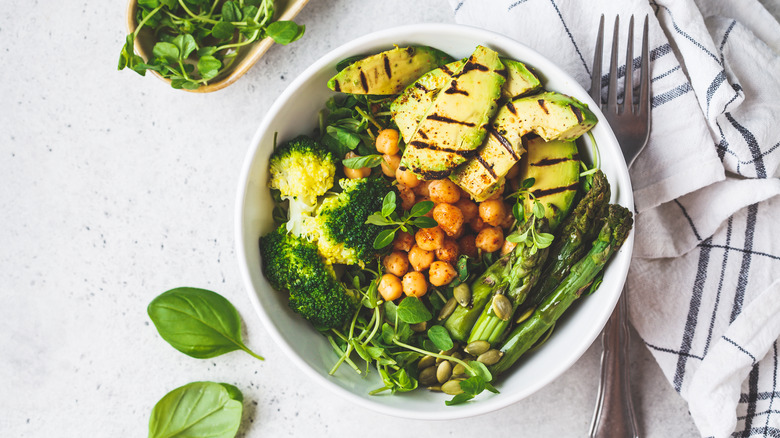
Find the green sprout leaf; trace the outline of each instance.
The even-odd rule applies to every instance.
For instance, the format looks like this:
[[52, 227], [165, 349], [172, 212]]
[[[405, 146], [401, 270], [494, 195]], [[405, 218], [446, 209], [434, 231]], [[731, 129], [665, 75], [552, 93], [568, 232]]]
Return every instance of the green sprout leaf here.
[[267, 35], [273, 39], [278, 44], [286, 45], [299, 39], [303, 36], [305, 29], [305, 25], [299, 25], [292, 21], [276, 21], [268, 26], [266, 30]]
[[447, 329], [440, 325], [436, 325], [429, 328], [427, 332], [427, 336], [434, 344], [439, 350], [450, 350], [454, 345], [452, 340]]
[[369, 155], [349, 158], [342, 160], [342, 164], [346, 167], [352, 169], [358, 169], [366, 167], [371, 168], [376, 167], [380, 165], [382, 160], [382, 155]]
[[407, 297], [398, 305], [397, 312], [398, 319], [408, 324], [415, 324], [427, 321], [431, 319], [432, 315], [423, 303], [422, 301], [415, 297]]

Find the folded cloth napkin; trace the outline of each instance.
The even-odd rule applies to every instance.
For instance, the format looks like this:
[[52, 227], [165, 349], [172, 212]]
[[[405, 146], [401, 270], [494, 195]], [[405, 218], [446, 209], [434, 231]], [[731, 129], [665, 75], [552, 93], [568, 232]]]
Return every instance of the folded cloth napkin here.
[[[591, 67], [599, 18], [604, 13], [609, 31], [614, 17], [621, 16], [621, 35], [627, 35], [627, 18], [649, 16], [652, 93], [652, 128], [648, 147], [639, 155], [631, 170], [637, 214], [634, 256], [628, 280], [630, 320], [676, 390], [689, 404], [690, 412], [702, 436], [780, 436], [780, 388], [778, 384], [780, 320], [780, 235], [780, 178], [780, 24], [755, 0], [625, 0], [620, 2], [605, 0], [449, 0], [457, 22], [499, 32], [526, 44], [556, 62], [586, 88], [591, 84]], [[629, 71], [638, 82], [639, 59], [635, 58]], [[619, 66], [618, 76], [626, 75], [626, 64]], [[605, 86], [610, 78], [604, 75], [601, 81]]]

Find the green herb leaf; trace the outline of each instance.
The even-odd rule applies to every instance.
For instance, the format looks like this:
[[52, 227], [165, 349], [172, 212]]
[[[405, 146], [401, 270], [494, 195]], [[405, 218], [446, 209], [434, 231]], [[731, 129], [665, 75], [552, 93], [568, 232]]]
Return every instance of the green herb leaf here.
[[342, 70], [350, 65], [355, 62], [366, 57], [365, 55], [356, 55], [344, 59], [338, 62], [336, 66], [336, 70], [340, 72]]
[[450, 406], [452, 406], [462, 404], [474, 398], [474, 395], [470, 394], [468, 394], [464, 392], [456, 395], [451, 399], [445, 401], [445, 405]]
[[374, 249], [380, 249], [384, 248], [388, 246], [393, 242], [395, 235], [395, 229], [387, 229], [381, 231], [374, 240], [373, 245]]
[[412, 224], [420, 228], [432, 228], [438, 226], [437, 221], [431, 218], [424, 216], [416, 218], [412, 221]]
[[153, 48], [153, 55], [157, 58], [163, 59], [169, 63], [174, 63], [178, 61], [180, 53], [178, 47], [172, 43], [164, 42], [157, 42]]
[[235, 30], [235, 26], [231, 23], [227, 21], [220, 21], [213, 26], [212, 32], [212, 36], [220, 40], [226, 40], [232, 38]]
[[525, 217], [524, 208], [522, 202], [518, 202], [514, 204], [512, 211], [513, 215], [517, 221], [521, 223], [525, 222]]
[[433, 317], [422, 301], [415, 297], [405, 297], [398, 306], [397, 311], [398, 319], [408, 324], [415, 324], [427, 321]]
[[533, 214], [537, 219], [541, 219], [544, 217], [545, 209], [543, 205], [540, 201], [536, 200], [535, 200], [533, 204], [532, 210]]
[[396, 194], [394, 191], [389, 191], [383, 199], [381, 214], [382, 216], [387, 217], [395, 211], [397, 203]]
[[221, 11], [222, 19], [229, 22], [236, 22], [241, 20], [242, 16], [241, 11], [239, 7], [235, 2], [229, 0], [222, 4]]
[[440, 325], [436, 325], [429, 328], [427, 332], [427, 336], [434, 344], [439, 350], [450, 350], [453, 346], [453, 342], [447, 329]]
[[208, 56], [203, 56], [198, 60], [197, 67], [199, 73], [204, 80], [208, 80], [214, 78], [219, 74], [219, 70], [222, 66], [222, 63], [218, 59], [213, 56], [206, 55]]
[[191, 53], [197, 49], [197, 44], [191, 34], [183, 34], [185, 35], [180, 35], [174, 38], [172, 42], [179, 50], [180, 55], [180, 59], [187, 59]]
[[385, 311], [386, 318], [388, 321], [395, 322], [396, 320], [397, 310], [397, 306], [394, 302], [390, 301], [386, 301], [383, 306]]
[[546, 248], [550, 246], [554, 239], [553, 235], [549, 233], [536, 233], [535, 236], [535, 243], [537, 247], [541, 249]]
[[533, 178], [528, 178], [523, 181], [521, 185], [522, 189], [524, 189], [526, 190], [532, 187], [535, 183], [535, 178], [531, 177]]
[[396, 334], [395, 331], [391, 325], [385, 322], [382, 326], [381, 333], [383, 342], [388, 345], [391, 345], [394, 338]]
[[423, 201], [415, 204], [410, 210], [409, 216], [414, 217], [423, 216], [432, 210], [435, 206], [434, 202], [430, 201]]
[[305, 25], [299, 25], [292, 21], [277, 21], [272, 23], [267, 27], [266, 32], [276, 43], [285, 45], [295, 41], [302, 37], [305, 31]]
[[241, 334], [241, 321], [237, 311], [229, 301], [217, 293], [203, 289], [181, 287], [162, 293], [149, 304], [147, 311], [161, 337], [176, 349], [192, 357], [203, 359], [209, 358], [240, 349], [259, 359], [265, 360], [244, 346]]
[[156, 438], [181, 436], [181, 431], [186, 431], [188, 437], [234, 438], [240, 425], [243, 407], [242, 403], [243, 397], [238, 389], [231, 385], [212, 382], [193, 382], [173, 390], [164, 396], [153, 408], [149, 423], [149, 438]]
[[346, 159], [342, 160], [343, 165], [348, 168], [353, 169], [359, 169], [365, 167], [372, 168], [376, 167], [380, 165], [382, 160], [382, 155], [367, 155], [365, 156], [360, 156]]
[[371, 224], [381, 226], [393, 225], [393, 222], [389, 220], [383, 215], [374, 213], [368, 216], [366, 222], [367, 224]]

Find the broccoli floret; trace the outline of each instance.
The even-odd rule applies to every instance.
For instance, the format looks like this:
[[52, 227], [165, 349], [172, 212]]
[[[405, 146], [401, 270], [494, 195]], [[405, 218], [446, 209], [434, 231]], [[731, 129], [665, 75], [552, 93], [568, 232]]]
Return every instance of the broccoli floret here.
[[269, 162], [270, 175], [269, 186], [280, 191], [283, 198], [292, 201], [300, 201], [306, 205], [297, 207], [303, 210], [313, 210], [318, 198], [333, 186], [336, 167], [336, 160], [326, 147], [310, 137], [304, 136], [299, 136], [275, 148]]
[[287, 232], [284, 224], [272, 232], [260, 238], [259, 244], [264, 275], [275, 289], [288, 292], [290, 308], [305, 318], [318, 328], [342, 328], [352, 316], [357, 306], [357, 301], [337, 279], [332, 266], [324, 262], [318, 252], [317, 245], [303, 238]]
[[384, 196], [393, 188], [383, 177], [357, 179], [341, 179], [339, 183], [343, 190], [338, 195], [324, 199], [318, 210], [311, 226], [316, 227], [317, 241], [320, 252], [325, 258], [327, 263], [356, 264], [364, 266], [378, 255], [378, 250], [374, 249], [373, 244], [382, 227], [366, 223], [367, 217], [381, 209]]

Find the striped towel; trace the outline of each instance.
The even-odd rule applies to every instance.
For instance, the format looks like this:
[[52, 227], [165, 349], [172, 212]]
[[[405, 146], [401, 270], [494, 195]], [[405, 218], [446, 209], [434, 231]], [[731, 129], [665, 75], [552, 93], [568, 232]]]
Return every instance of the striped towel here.
[[[780, 24], [755, 0], [624, 0], [619, 2], [606, 0], [449, 0], [457, 22], [496, 31], [529, 45], [556, 62], [587, 89], [591, 81], [590, 71], [599, 17], [603, 12], [609, 25], [615, 15], [623, 16], [621, 34], [626, 36], [627, 18], [650, 16], [650, 44], [653, 124], [649, 144], [630, 169], [637, 212], [634, 257], [628, 280], [631, 321], [675, 389], [689, 404], [690, 412], [702, 436], [728, 437], [780, 436], [780, 397], [778, 341], [780, 334], [780, 196], [780, 64]], [[637, 58], [631, 68], [637, 82], [639, 64]], [[617, 74], [626, 75], [626, 65], [621, 65]]]

